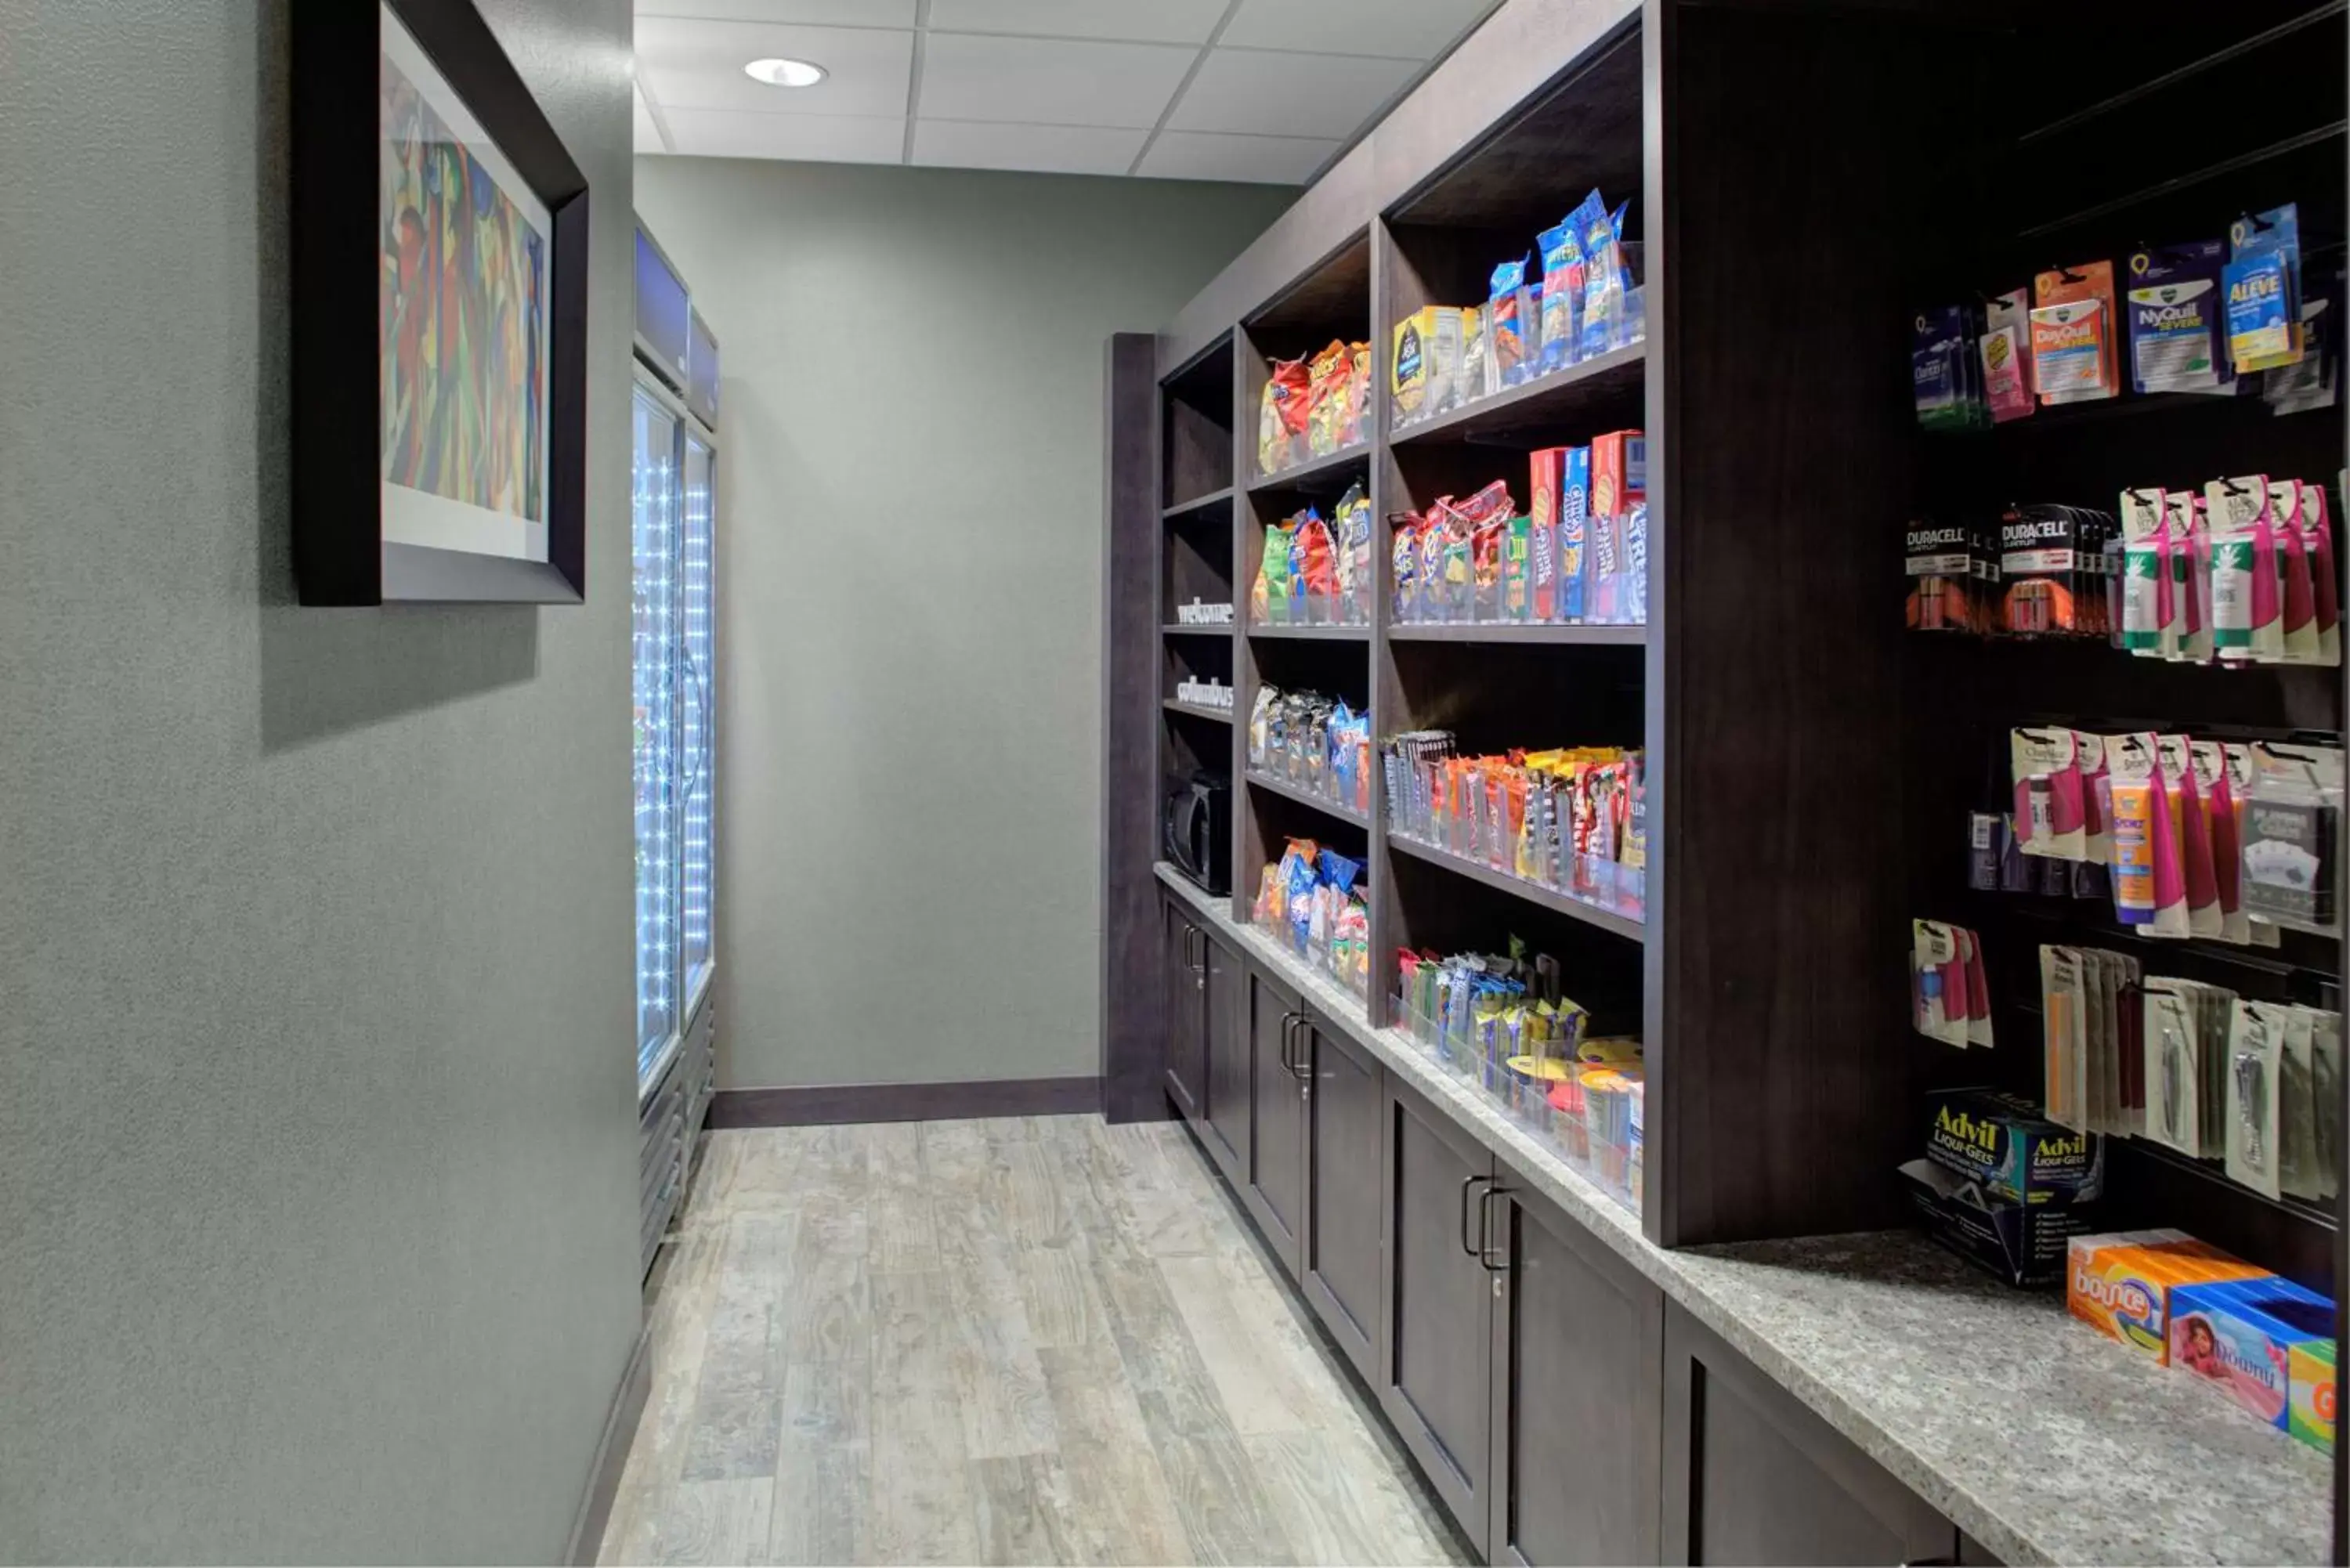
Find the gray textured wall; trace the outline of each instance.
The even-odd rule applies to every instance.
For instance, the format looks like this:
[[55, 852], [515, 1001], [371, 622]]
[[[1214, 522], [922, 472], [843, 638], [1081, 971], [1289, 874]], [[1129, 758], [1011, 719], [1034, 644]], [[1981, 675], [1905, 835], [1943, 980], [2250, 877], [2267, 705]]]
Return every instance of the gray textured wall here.
[[1115, 330], [1154, 330], [1293, 200], [1288, 189], [946, 171], [648, 158], [638, 161], [638, 207], [687, 276], [722, 341], [725, 372], [722, 469], [721, 1083], [739, 1086], [1090, 1075], [1097, 1067], [1103, 342]]
[[296, 0], [0, 0], [0, 1560], [546, 1560], [561, 1550], [638, 1318], [631, 1053], [625, 387], [629, 305], [629, 0], [484, 0], [484, 9], [592, 180], [598, 221], [588, 607], [329, 612], [292, 607], [287, 529], [286, 16]]

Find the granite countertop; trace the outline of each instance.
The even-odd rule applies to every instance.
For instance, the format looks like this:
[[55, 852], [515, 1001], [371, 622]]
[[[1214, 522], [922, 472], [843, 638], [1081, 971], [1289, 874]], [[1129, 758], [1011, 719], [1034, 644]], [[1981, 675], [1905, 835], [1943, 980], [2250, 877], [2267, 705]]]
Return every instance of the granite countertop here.
[[2331, 1549], [2331, 1467], [2325, 1457], [2258, 1423], [2223, 1399], [2071, 1319], [2055, 1294], [2011, 1290], [1912, 1231], [1898, 1231], [1668, 1251], [1647, 1241], [1635, 1218], [1485, 1097], [1442, 1069], [1401, 1033], [1370, 1028], [1360, 1002], [1162, 863], [1159, 877], [1231, 940], [1292, 984], [1424, 1096], [1446, 1108], [1514, 1169], [1988, 1551], [2009, 1563], [2324, 1563]]

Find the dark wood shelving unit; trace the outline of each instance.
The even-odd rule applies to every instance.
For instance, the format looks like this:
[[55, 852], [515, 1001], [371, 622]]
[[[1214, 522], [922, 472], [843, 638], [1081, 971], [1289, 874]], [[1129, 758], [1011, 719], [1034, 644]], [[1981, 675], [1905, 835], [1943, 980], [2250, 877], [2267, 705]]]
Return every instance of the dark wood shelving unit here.
[[1383, 836], [1388, 848], [1445, 869], [1524, 901], [1638, 943], [1646, 940], [1646, 928], [1642, 922], [1574, 896], [1503, 872], [1456, 853], [1390, 832]]
[[1162, 517], [1170, 520], [1228, 504], [1233, 499], [1234, 493], [1232, 487], [1226, 485], [1214, 491], [1170, 504], [1163, 509]]
[[1247, 487], [1252, 495], [1263, 495], [1291, 492], [1336, 493], [1367, 464], [1373, 450], [1367, 441], [1289, 467], [1275, 473], [1253, 477]]
[[1645, 625], [1565, 625], [1494, 623], [1491, 624], [1390, 624], [1384, 636], [1391, 642], [1529, 644], [1600, 647], [1639, 647], [1648, 639]]
[[[1646, 343], [1633, 343], [1522, 385], [1478, 399], [1449, 412], [1410, 424], [1389, 434], [1388, 444], [1398, 447], [1451, 442], [1504, 444], [1611, 410], [1627, 410], [1638, 420], [1647, 365]], [[1537, 438], [1529, 444], [1545, 444]]]
[[1307, 805], [1358, 828], [1367, 828], [1370, 821], [1367, 815], [1298, 784], [1251, 768], [1243, 774], [1251, 790], [1260, 790]]
[[1245, 634], [1252, 639], [1264, 639], [1368, 643], [1372, 636], [1371, 628], [1361, 626], [1298, 625], [1265, 624], [1247, 626]]
[[[1159, 439], [1142, 487], [1159, 585], [1234, 602], [1242, 625], [1149, 633], [1179, 599], [1145, 596], [1144, 639], [1164, 660], [1184, 647], [1232, 684], [1231, 915], [1243, 924], [1263, 870], [1294, 831], [1362, 856], [1370, 920], [1370, 1000], [1347, 1017], [1388, 1026], [1400, 950], [1483, 950], [1518, 934], [1561, 959], [1565, 992], [1637, 1018], [1648, 1075], [1641, 1233], [1665, 1249], [1842, 1235], [1908, 1224], [1897, 1168], [1923, 1152], [1925, 1095], [1968, 1081], [2038, 1092], [2037, 945], [2049, 940], [2130, 950], [2151, 974], [2238, 975], [2241, 995], [2339, 1002], [2344, 943], [2293, 932], [2277, 950], [2137, 939], [2096, 909], [2038, 909], [1966, 889], [1966, 814], [1985, 807], [1989, 737], [2019, 722], [2230, 734], [2350, 729], [2341, 670], [2205, 670], [2061, 643], [1960, 645], [1904, 630], [1902, 526], [1918, 513], [2042, 500], [2110, 509], [2120, 487], [2260, 471], [2334, 484], [2350, 455], [2343, 409], [2275, 419], [2257, 400], [2126, 395], [1960, 435], [1919, 431], [1904, 348], [1919, 308], [2028, 284], [2035, 271], [2223, 232], [2235, 213], [2299, 201], [2306, 244], [2330, 279], [2350, 228], [2350, 5], [2288, 0], [2233, 10], [2097, 0], [2071, 23], [2102, 43], [2033, 124], [1937, 107], [2000, 101], [2034, 24], [2002, 0], [1850, 5], [1847, 0], [1652, 0], [1565, 8], [1504, 0], [1491, 20], [1157, 336], [1155, 395], [1131, 418]], [[1645, 626], [1398, 625], [1388, 520], [1503, 477], [1523, 509], [1528, 451], [1645, 431], [1649, 557]], [[1389, 833], [1378, 739], [1425, 727], [1452, 730], [1466, 753], [1605, 743], [1645, 750], [1649, 855], [1641, 921]], [[1480, 304], [1494, 265], [1521, 254], [1595, 187], [1624, 217], [1646, 303], [1647, 338], [1397, 430], [1389, 389], [1394, 324], [1423, 306]], [[2209, 1165], [2112, 1137], [2103, 1230], [2178, 1226], [2343, 1298], [2345, 1226], [2324, 1207], [2259, 1199]], [[1372, 626], [1246, 625], [1264, 530], [1360, 481], [1373, 508]], [[1369, 714], [1375, 748], [1370, 810], [1357, 814], [1244, 765], [1252, 701], [1264, 685], [1326, 693]], [[1373, 385], [1364, 443], [1269, 475], [1257, 474], [1257, 404], [1273, 363], [1367, 340]], [[1903, 951], [1913, 917], [1971, 924], [1990, 947], [1998, 1044], [1960, 1053], [1913, 1034]], [[1414, 1281], [1388, 1251], [1360, 1363], [1412, 1452], [1433, 1472], [1471, 1430], [1431, 1439], [1395, 1356]], [[1229, 1023], [1242, 1054], [1283, 1054], [1316, 1006], [1236, 961], [1228, 1021], [1206, 961], [1207, 1033]], [[1404, 1167], [1461, 1152], [1389, 1079], [1385, 1125], [1366, 1134], [1393, 1198]], [[1448, 1475], [1446, 1506], [1492, 1561], [1543, 1560], [1490, 1532], [1513, 1528], [1505, 1478]], [[1251, 1129], [1218, 1129], [1212, 1064], [1199, 1103], [1178, 1101], [1237, 1189], [1250, 1187]], [[1158, 683], [1132, 688], [1130, 726], [1156, 725], [1162, 776], [1197, 761]], [[1189, 950], [1162, 940], [1105, 984], [1158, 997]], [[2243, 111], [2195, 126], [2133, 118], [2178, 88]], [[1110, 923], [1160, 931], [1159, 893], [1111, 877]], [[1444, 1169], [1451, 1183], [1503, 1178], [1496, 1161]], [[1609, 1560], [1659, 1556], [1654, 1530]], [[1701, 1475], [1667, 1431], [1666, 1468]]]

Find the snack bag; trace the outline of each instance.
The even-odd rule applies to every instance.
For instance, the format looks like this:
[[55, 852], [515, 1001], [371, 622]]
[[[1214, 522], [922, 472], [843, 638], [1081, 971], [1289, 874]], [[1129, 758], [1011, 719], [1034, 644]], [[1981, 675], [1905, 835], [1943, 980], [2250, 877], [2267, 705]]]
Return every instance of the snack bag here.
[[1540, 369], [1544, 373], [1565, 368], [1575, 360], [1580, 330], [1580, 314], [1586, 285], [1581, 239], [1572, 214], [1537, 237], [1543, 272]]
[[1357, 444], [1367, 439], [1369, 431], [1367, 421], [1371, 369], [1371, 345], [1367, 341], [1357, 341], [1348, 346], [1348, 361], [1340, 441], [1342, 447]]
[[1586, 200], [1586, 206], [1590, 212], [1583, 226], [1586, 278], [1578, 344], [1581, 358], [1592, 358], [1616, 348], [1622, 331], [1627, 282], [1621, 244], [1621, 229], [1627, 207], [1620, 205], [1609, 214], [1595, 191]]
[[1295, 532], [1294, 522], [1266, 527], [1258, 573], [1252, 588], [1251, 618], [1257, 624], [1287, 624], [1291, 600], [1291, 546]]
[[1306, 428], [1312, 379], [1303, 359], [1274, 363], [1262, 396], [1258, 451], [1259, 472], [1268, 476], [1304, 460], [1304, 445], [1298, 439]]
[[1334, 341], [1311, 360], [1306, 428], [1308, 454], [1315, 457], [1332, 455], [1343, 445], [1352, 357], [1345, 342]]
[[1418, 514], [1407, 513], [1390, 515], [1393, 618], [1398, 624], [1412, 624], [1423, 618], [1425, 590], [1422, 543], [1426, 534], [1425, 523]]
[[1371, 512], [1368, 497], [1360, 481], [1354, 483], [1337, 504], [1332, 528], [1337, 593], [1337, 619], [1344, 625], [1367, 625], [1369, 620], [1369, 598], [1372, 591]]
[[1315, 510], [1310, 508], [1292, 519], [1296, 553], [1302, 568], [1292, 583], [1301, 588], [1305, 620], [1326, 624], [1335, 618], [1338, 601], [1336, 557], [1331, 529]]
[[2111, 262], [2100, 261], [2042, 273], [2035, 277], [2031, 316], [2035, 382], [2043, 406], [2113, 398], [2119, 389], [2115, 344], [2115, 294]]
[[1526, 320], [1529, 298], [1526, 287], [1527, 257], [1521, 257], [1500, 265], [1492, 275], [1485, 348], [1501, 387], [1521, 385], [1533, 371], [1527, 358], [1528, 329]]

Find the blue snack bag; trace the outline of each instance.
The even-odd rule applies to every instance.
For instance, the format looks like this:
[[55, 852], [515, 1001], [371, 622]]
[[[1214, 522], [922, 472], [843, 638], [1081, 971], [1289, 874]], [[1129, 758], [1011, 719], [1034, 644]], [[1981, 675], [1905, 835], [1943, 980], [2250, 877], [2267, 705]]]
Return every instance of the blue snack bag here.
[[1573, 215], [1537, 236], [1543, 271], [1540, 369], [1544, 373], [1565, 368], [1574, 361], [1585, 279], [1581, 242]]
[[2223, 274], [2227, 300], [2227, 327], [2230, 354], [2238, 375], [2298, 363], [2303, 355], [2299, 278], [2300, 254], [2297, 204], [2289, 203], [2267, 212], [2241, 217], [2230, 226], [2231, 258]]
[[1525, 281], [1529, 257], [1520, 257], [1496, 266], [1491, 277], [1489, 348], [1502, 386], [1521, 385], [1533, 371], [1527, 357], [1527, 318], [1528, 300]]
[[1595, 211], [1584, 227], [1586, 281], [1580, 328], [1580, 358], [1589, 358], [1617, 348], [1625, 306], [1626, 283], [1620, 233], [1628, 204], [1619, 206], [1609, 214], [1595, 193], [1586, 202]]

